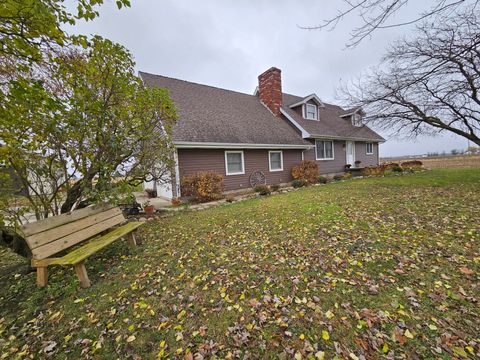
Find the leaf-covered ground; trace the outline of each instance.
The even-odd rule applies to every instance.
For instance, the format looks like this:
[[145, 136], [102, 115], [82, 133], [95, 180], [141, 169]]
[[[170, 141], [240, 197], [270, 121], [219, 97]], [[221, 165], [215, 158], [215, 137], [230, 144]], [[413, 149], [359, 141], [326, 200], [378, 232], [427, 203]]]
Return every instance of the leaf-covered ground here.
[[3, 357], [68, 358], [120, 358], [151, 359], [157, 357], [194, 359], [211, 358], [352, 358], [474, 358], [480, 351], [480, 169], [436, 170], [398, 177], [356, 180], [313, 187], [289, 193], [232, 204], [197, 212], [186, 212], [148, 223], [141, 230], [142, 246], [132, 251], [120, 240], [87, 263], [93, 287], [81, 290], [71, 268], [52, 268], [48, 288], [35, 288], [35, 275], [18, 266], [22, 260], [3, 250], [0, 271], [0, 349]]

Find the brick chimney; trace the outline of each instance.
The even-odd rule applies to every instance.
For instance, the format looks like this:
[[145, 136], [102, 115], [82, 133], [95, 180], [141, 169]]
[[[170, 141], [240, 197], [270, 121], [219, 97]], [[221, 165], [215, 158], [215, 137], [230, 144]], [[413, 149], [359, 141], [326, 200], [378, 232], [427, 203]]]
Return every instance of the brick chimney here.
[[281, 70], [275, 67], [273, 67], [258, 76], [258, 89], [260, 101], [276, 116], [280, 115], [280, 108], [282, 104], [282, 98], [281, 75]]

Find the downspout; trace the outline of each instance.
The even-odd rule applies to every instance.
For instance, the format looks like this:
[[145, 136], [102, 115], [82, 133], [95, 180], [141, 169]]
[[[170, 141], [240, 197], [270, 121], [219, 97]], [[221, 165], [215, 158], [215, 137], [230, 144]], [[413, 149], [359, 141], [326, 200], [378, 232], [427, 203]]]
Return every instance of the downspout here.
[[302, 155], [302, 161], [305, 160], [304, 153], [306, 151], [308, 151], [314, 149], [314, 146], [310, 146], [306, 149], [302, 150], [301, 157]]

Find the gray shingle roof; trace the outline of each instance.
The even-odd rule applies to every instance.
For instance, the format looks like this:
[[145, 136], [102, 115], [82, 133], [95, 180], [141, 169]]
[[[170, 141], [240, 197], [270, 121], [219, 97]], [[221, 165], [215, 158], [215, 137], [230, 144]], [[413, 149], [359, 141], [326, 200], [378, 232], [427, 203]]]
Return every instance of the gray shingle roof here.
[[349, 113], [352, 109], [347, 111], [336, 105], [329, 104], [324, 102], [325, 107], [318, 107], [319, 113], [320, 121], [306, 120], [294, 110], [289, 108], [290, 105], [297, 103], [304, 98], [297, 96], [283, 93], [283, 104], [282, 109], [286, 111], [289, 115], [313, 137], [318, 136], [328, 136], [344, 138], [355, 138], [376, 141], [384, 141], [385, 139], [367, 126], [356, 127], [351, 122], [350, 118], [342, 118], [339, 116]]
[[141, 77], [146, 85], [167, 88], [176, 107], [179, 118], [173, 129], [173, 141], [260, 144], [312, 145], [303, 139], [297, 131], [285, 121], [274, 116], [255, 96], [185, 81], [141, 72]]
[[[237, 92], [153, 74], [140, 72], [141, 77], [147, 86], [167, 88], [176, 107], [179, 119], [173, 128], [173, 141], [182, 142], [252, 144], [312, 145], [307, 141], [302, 139], [300, 133], [288, 122], [274, 116], [259, 100], [257, 96]], [[350, 121], [339, 117], [346, 112], [336, 105], [325, 104], [325, 108], [319, 108], [321, 121], [305, 120], [287, 105], [302, 101], [301, 97], [283, 94], [283, 109], [311, 134], [315, 136], [327, 136], [359, 138], [383, 141], [383, 138], [367, 127], [354, 127]]]

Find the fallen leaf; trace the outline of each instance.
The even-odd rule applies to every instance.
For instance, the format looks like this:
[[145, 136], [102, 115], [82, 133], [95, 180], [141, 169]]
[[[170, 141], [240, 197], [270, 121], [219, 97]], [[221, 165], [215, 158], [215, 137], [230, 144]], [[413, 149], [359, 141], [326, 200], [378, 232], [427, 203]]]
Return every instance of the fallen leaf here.
[[127, 339], [127, 341], [126, 339], [127, 343], [133, 342], [136, 338], [134, 335], [130, 335]]
[[471, 275], [475, 272], [474, 271], [466, 267], [461, 267], [460, 270], [461, 273], [467, 275]]

